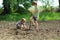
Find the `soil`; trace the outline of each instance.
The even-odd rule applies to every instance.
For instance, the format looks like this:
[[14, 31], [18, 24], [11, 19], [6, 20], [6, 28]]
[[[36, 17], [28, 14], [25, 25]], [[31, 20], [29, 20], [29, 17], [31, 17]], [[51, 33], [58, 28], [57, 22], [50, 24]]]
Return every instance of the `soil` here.
[[[11, 22], [7, 21], [0, 21], [0, 40], [60, 40], [60, 20], [56, 21], [43, 21], [39, 22], [39, 31], [38, 32], [36, 31], [34, 26], [32, 26], [30, 30], [25, 30], [25, 31], [18, 29], [16, 31], [16, 22], [10, 21]], [[15, 34], [17, 33], [17, 35]], [[28, 24], [28, 23], [27, 22], [27, 24]], [[19, 32], [17, 32], [17, 31], [18, 31]]]

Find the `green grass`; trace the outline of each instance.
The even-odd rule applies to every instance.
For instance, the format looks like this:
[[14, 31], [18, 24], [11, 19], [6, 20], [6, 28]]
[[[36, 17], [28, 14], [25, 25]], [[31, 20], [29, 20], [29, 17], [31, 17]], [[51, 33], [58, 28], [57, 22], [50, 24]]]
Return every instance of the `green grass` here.
[[[12, 13], [13, 14], [10, 14], [2, 16], [0, 14], [0, 22], [1, 20], [10, 21], [18, 21], [22, 19], [22, 18], [26, 18], [27, 20], [28, 21], [29, 21], [30, 15], [29, 13], [25, 14]], [[40, 13], [39, 21], [43, 21], [52, 20], [60, 20], [60, 13], [52, 12], [44, 12]]]
[[26, 20], [29, 20], [29, 16], [31, 16], [29, 14], [25, 14], [24, 16], [24, 14], [12, 13], [13, 14], [3, 15], [5, 16], [0, 16], [0, 22], [1, 20], [10, 21], [18, 21], [22, 19], [22, 18], [26, 18]]
[[40, 21], [45, 20], [43, 21], [52, 20], [60, 20], [60, 13], [54, 12], [42, 12], [44, 13], [40, 13], [39, 21], [40, 19]]

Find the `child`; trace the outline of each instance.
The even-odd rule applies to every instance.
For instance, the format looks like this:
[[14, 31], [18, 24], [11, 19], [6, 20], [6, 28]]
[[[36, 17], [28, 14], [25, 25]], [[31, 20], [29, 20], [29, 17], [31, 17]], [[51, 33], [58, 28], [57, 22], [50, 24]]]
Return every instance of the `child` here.
[[26, 19], [24, 18], [22, 18], [21, 21], [16, 24], [17, 29], [25, 30], [30, 28], [27, 26], [26, 25]]
[[32, 17], [30, 17], [30, 25], [33, 24], [36, 28], [37, 32], [38, 30], [38, 22], [37, 22], [39, 18], [39, 12], [37, 7], [37, 3], [35, 1], [31, 4], [34, 6], [35, 10], [36, 11], [32, 12]]

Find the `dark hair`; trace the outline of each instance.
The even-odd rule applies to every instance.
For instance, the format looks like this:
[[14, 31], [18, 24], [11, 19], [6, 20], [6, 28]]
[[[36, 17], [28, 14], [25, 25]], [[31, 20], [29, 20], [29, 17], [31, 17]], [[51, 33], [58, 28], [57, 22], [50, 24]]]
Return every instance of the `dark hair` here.
[[37, 3], [36, 2], [32, 2], [32, 5], [37, 5]]

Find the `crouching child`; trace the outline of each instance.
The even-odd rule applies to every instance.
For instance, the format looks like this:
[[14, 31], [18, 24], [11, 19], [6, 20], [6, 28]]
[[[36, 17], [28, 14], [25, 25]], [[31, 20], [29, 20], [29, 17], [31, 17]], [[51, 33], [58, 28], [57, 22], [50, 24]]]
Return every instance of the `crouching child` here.
[[16, 28], [19, 29], [24, 30], [28, 30], [29, 28], [26, 24], [26, 19], [24, 18], [22, 18], [21, 21], [20, 21], [16, 24]]

